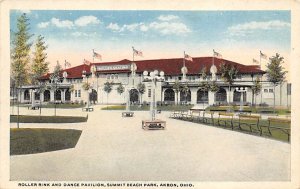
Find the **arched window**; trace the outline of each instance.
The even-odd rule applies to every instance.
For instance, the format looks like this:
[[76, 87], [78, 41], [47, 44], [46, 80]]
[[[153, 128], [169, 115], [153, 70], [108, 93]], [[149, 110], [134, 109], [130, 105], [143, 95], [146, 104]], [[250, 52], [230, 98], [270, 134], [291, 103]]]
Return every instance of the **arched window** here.
[[175, 94], [173, 89], [166, 89], [164, 92], [164, 101], [167, 102], [174, 102], [175, 100]]
[[24, 93], [24, 100], [30, 100], [30, 97], [29, 90], [25, 90]]
[[197, 92], [197, 103], [207, 103], [208, 101], [208, 91], [203, 91], [199, 89]]
[[49, 102], [50, 100], [50, 91], [49, 90], [45, 90], [44, 93], [44, 100], [45, 102]]
[[55, 95], [55, 100], [61, 100], [61, 90], [56, 90]]
[[190, 90], [186, 91], [188, 92], [180, 91], [180, 101], [183, 102], [190, 102], [191, 100], [191, 91]]
[[69, 89], [67, 89], [65, 93], [65, 99], [66, 101], [70, 101], [71, 99], [71, 93]]
[[139, 101], [139, 94], [137, 89], [132, 89], [128, 92], [130, 92], [130, 102], [134, 103], [138, 103]]
[[227, 94], [225, 89], [224, 88], [220, 88], [218, 92], [216, 94], [215, 99], [216, 97], [216, 102], [226, 102], [227, 100]]

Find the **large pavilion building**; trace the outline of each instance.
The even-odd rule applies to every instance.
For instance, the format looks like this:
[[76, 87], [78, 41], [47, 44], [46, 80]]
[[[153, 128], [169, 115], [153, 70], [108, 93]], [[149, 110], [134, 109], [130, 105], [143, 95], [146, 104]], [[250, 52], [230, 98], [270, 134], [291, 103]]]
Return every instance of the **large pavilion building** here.
[[[163, 73], [163, 80], [156, 81], [155, 94], [155, 99], [158, 103], [167, 104], [185, 103], [190, 104], [204, 104], [215, 105], [233, 103], [240, 104], [241, 100], [245, 103], [252, 104], [252, 103], [261, 104], [273, 105], [274, 93], [277, 106], [290, 106], [290, 89], [291, 85], [287, 83], [283, 83], [275, 87], [275, 92], [272, 84], [266, 80], [265, 71], [261, 70], [259, 66], [255, 65], [245, 65], [228, 60], [211, 57], [196, 57], [191, 61], [181, 58], [163, 59], [132, 61], [126, 59], [115, 62], [107, 62], [84, 64], [66, 69], [62, 70], [61, 74], [61, 78], [58, 83], [54, 85], [50, 78], [51, 72], [40, 78], [41, 83], [49, 87], [40, 94], [35, 91], [40, 86], [23, 86], [21, 89], [20, 102], [25, 103], [31, 103], [33, 99], [44, 103], [59, 102], [63, 103], [68, 102], [87, 102], [87, 100], [100, 104], [125, 104], [128, 98], [131, 103], [148, 103], [152, 101], [153, 97], [153, 84], [144, 78], [148, 77], [145, 73], [157, 70], [159, 73]], [[221, 64], [226, 64], [234, 67], [239, 71], [231, 86], [221, 78], [220, 67]], [[210, 83], [215, 83], [219, 89], [217, 92], [209, 91], [203, 91], [199, 87], [203, 79], [199, 76], [202, 68], [206, 68], [208, 77], [204, 80]], [[257, 77], [260, 79], [262, 86], [261, 92], [257, 95], [253, 94], [252, 87]], [[112, 85], [111, 93], [107, 93], [104, 88], [106, 82], [110, 82]], [[175, 83], [189, 89], [177, 91], [174, 87]], [[139, 93], [138, 86], [141, 83], [145, 85], [145, 89], [144, 93]], [[83, 83], [89, 83], [92, 88], [88, 91], [84, 90]], [[121, 85], [125, 88], [123, 93], [116, 89]], [[244, 89], [244, 92], [240, 93], [240, 88]]]

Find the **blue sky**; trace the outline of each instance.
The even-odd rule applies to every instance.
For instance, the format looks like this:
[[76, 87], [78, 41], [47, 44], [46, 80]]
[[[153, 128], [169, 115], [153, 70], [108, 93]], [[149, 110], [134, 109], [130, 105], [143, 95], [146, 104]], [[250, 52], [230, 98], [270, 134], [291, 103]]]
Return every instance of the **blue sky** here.
[[173, 58], [182, 57], [184, 50], [193, 57], [204, 56], [212, 56], [212, 49], [214, 49], [223, 55], [224, 58], [240, 62], [246, 64], [251, 64], [253, 58], [259, 59], [259, 49], [270, 56], [277, 52], [284, 55], [288, 58], [290, 50], [291, 41], [290, 36], [291, 30], [290, 26], [291, 20], [290, 15], [290, 11], [108, 11], [84, 11], [66, 10], [68, 11], [56, 10], [12, 10], [10, 16], [11, 30], [15, 32], [17, 17], [25, 11], [30, 19], [30, 32], [35, 35], [31, 38], [32, 42], [39, 34], [43, 35], [48, 46], [48, 59], [54, 66], [55, 60], [63, 61], [66, 59], [74, 65], [81, 64], [83, 59], [91, 59], [92, 49], [102, 55], [104, 61], [116, 61], [124, 58], [131, 59], [132, 55], [131, 45], [139, 50], [143, 51], [144, 56], [139, 59]]

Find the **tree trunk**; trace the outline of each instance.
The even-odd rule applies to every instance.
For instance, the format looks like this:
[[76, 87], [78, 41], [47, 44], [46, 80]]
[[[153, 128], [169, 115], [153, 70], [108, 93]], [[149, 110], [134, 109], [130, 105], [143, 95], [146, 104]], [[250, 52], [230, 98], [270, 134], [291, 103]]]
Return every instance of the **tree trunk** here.
[[273, 95], [274, 99], [273, 97], [273, 103], [274, 107], [273, 111], [275, 114], [275, 85], [274, 83], [273, 90]]
[[[17, 101], [17, 128], [19, 128], [19, 103], [21, 99], [20, 89], [17, 89], [17, 96], [18, 94]], [[19, 96], [19, 100], [18, 98]]]

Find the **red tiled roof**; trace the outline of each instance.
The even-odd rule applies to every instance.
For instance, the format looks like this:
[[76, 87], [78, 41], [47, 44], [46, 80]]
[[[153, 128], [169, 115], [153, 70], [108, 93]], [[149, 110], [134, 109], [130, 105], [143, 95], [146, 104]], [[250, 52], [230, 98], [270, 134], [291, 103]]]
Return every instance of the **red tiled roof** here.
[[[137, 66], [136, 73], [141, 73], [146, 70], [149, 71], [157, 70], [165, 72], [165, 75], [181, 75], [181, 69], [183, 65], [183, 58], [174, 58], [172, 59], [161, 59], [147, 60], [133, 61]], [[185, 60], [185, 64], [188, 70], [187, 75], [195, 75], [199, 74], [202, 68], [206, 67], [208, 73], [213, 62], [213, 57], [197, 57], [192, 59], [194, 61], [189, 61]], [[68, 76], [67, 78], [82, 78], [82, 70], [86, 70], [89, 74], [91, 65], [111, 65], [130, 64], [132, 61], [125, 59], [117, 62], [94, 63], [89, 66], [84, 64], [74, 67], [66, 69]], [[239, 73], [243, 74], [260, 73], [266, 73], [258, 67], [260, 66], [252, 65], [245, 65], [241, 64], [231, 61], [223, 59], [215, 58], [214, 63], [218, 70], [219, 70], [221, 64], [223, 63], [235, 66], [239, 71]], [[125, 73], [130, 70], [108, 70], [106, 71], [101, 71], [101, 73]], [[47, 74], [40, 79], [45, 79], [49, 78], [50, 74]]]

